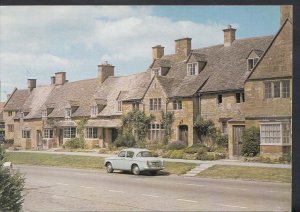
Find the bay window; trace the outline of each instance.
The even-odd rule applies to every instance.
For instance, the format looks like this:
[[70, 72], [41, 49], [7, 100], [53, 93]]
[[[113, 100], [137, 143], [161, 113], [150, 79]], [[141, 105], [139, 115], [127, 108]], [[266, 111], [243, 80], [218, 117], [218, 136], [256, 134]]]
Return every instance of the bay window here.
[[290, 145], [291, 143], [291, 136], [290, 123], [286, 122], [276, 122], [272, 123], [261, 123], [260, 128], [260, 139], [261, 145]]

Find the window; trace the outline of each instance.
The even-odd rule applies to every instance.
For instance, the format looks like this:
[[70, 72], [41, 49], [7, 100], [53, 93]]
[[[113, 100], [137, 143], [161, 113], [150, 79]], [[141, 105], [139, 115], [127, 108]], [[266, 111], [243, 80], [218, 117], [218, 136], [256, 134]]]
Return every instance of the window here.
[[273, 81], [274, 89], [274, 98], [280, 98], [280, 81], [275, 81], [274, 83]]
[[76, 128], [74, 127], [65, 127], [63, 130], [64, 139], [65, 138], [75, 138], [76, 136]]
[[259, 58], [258, 57], [256, 58], [249, 58], [248, 61], [248, 70], [252, 70], [256, 64]]
[[217, 97], [218, 101], [218, 104], [221, 104], [222, 102], [222, 95], [220, 94], [219, 93]]
[[173, 110], [181, 110], [182, 108], [182, 101], [180, 100], [176, 100], [174, 101], [173, 102]]
[[161, 75], [161, 68], [153, 68], [152, 71], [152, 77]]
[[42, 110], [41, 113], [42, 117], [47, 117], [47, 110]]
[[289, 98], [290, 96], [290, 82], [289, 80], [285, 80], [283, 81], [282, 82], [282, 98]]
[[97, 106], [93, 106], [92, 108], [91, 106], [91, 116], [93, 117], [97, 116], [98, 112], [98, 107]]
[[31, 131], [29, 130], [22, 130], [22, 138], [31, 138]]
[[132, 102], [132, 109], [135, 110], [139, 110], [139, 103], [138, 102], [134, 102], [133, 104]]
[[125, 157], [126, 153], [126, 151], [121, 151], [118, 155], [118, 157]]
[[44, 129], [44, 138], [53, 138], [53, 129]]
[[227, 134], [227, 122], [222, 122], [222, 132], [223, 134]]
[[71, 108], [66, 108], [65, 111], [65, 116], [66, 118], [70, 118], [72, 113]]
[[238, 103], [245, 102], [244, 93], [236, 93], [236, 103]]
[[8, 124], [8, 132], [14, 132], [14, 125], [12, 124]]
[[157, 111], [157, 110], [161, 110], [161, 98], [153, 98], [151, 99], [150, 100], [150, 110]]
[[86, 128], [86, 133], [85, 134], [86, 138], [93, 139], [97, 139], [98, 137], [98, 129], [96, 128]]
[[158, 140], [162, 139], [164, 131], [164, 126], [162, 124], [152, 123], [153, 124], [149, 124], [149, 130], [148, 139], [151, 140]]
[[122, 112], [122, 101], [120, 99], [118, 102], [118, 106], [117, 110], [118, 112]]
[[8, 116], [12, 116], [12, 111], [8, 111]]
[[187, 75], [189, 76], [194, 75], [198, 75], [198, 69], [197, 71], [198, 65], [197, 63], [188, 63], [187, 66]]
[[272, 86], [271, 82], [265, 82], [265, 98], [272, 98], [272, 87], [270, 86]]
[[290, 144], [291, 138], [290, 123], [264, 123], [260, 125], [260, 134], [261, 144], [266, 145], [277, 145]]
[[127, 153], [126, 157], [129, 158], [133, 158], [134, 154], [135, 153], [131, 151], [127, 151]]
[[4, 122], [0, 122], [0, 128], [5, 128], [5, 123]]

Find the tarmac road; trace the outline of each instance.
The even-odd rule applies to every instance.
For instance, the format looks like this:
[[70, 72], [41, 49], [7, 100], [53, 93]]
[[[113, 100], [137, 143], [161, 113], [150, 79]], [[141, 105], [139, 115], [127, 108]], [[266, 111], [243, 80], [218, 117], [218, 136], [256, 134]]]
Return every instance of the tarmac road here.
[[148, 176], [144, 175], [136, 176], [126, 173], [117, 172], [110, 174], [103, 171], [50, 167], [15, 165], [15, 167], [25, 174], [26, 180], [25, 201], [22, 208], [26, 211], [291, 211], [291, 184], [234, 180], [214, 179], [176, 176], [172, 175], [168, 176]]

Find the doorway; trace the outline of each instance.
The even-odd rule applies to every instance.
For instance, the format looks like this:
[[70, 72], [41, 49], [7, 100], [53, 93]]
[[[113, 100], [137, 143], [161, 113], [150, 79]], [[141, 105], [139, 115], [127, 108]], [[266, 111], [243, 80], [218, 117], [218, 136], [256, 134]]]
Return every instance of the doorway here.
[[233, 155], [234, 157], [238, 157], [242, 155], [241, 153], [242, 151], [242, 139], [243, 133], [245, 126], [233, 126]]
[[184, 143], [188, 144], [188, 126], [186, 125], [180, 125], [179, 128], [179, 140], [184, 142]]
[[63, 128], [60, 128], [59, 131], [59, 146], [60, 148], [63, 144]]

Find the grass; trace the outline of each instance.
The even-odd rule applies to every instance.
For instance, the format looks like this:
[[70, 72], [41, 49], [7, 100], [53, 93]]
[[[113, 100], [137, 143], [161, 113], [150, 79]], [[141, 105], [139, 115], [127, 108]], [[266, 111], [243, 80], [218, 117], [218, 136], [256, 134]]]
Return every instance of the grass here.
[[221, 178], [240, 179], [245, 180], [266, 181], [290, 183], [291, 183], [291, 169], [277, 168], [270, 168], [256, 167], [234, 166], [214, 165], [216, 166], [211, 167], [208, 169], [198, 174], [197, 176], [202, 177], [217, 178]]
[[[104, 158], [102, 157], [85, 156], [65, 155], [57, 155], [38, 153], [14, 152], [8, 152], [7, 157], [8, 161], [10, 161], [14, 164], [39, 165], [37, 166], [49, 166], [64, 167], [73, 168], [94, 169], [104, 169]], [[184, 174], [196, 166], [195, 164], [185, 163], [169, 162], [165, 162], [164, 164], [165, 168], [163, 172], [171, 174], [178, 174], [176, 175]]]

